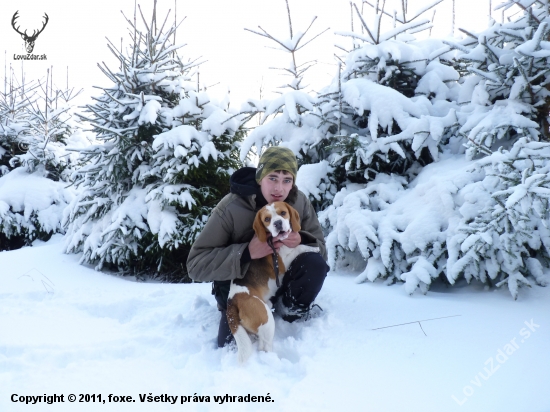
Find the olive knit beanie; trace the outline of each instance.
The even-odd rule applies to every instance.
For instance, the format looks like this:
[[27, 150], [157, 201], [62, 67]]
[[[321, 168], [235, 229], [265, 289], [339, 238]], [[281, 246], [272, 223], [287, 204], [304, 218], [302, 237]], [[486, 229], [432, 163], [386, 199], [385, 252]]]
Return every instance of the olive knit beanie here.
[[256, 180], [258, 184], [265, 176], [274, 171], [279, 170], [283, 170], [288, 172], [294, 177], [294, 183], [296, 182], [297, 168], [297, 162], [296, 157], [292, 151], [285, 147], [280, 147], [268, 147], [260, 158], [256, 173]]

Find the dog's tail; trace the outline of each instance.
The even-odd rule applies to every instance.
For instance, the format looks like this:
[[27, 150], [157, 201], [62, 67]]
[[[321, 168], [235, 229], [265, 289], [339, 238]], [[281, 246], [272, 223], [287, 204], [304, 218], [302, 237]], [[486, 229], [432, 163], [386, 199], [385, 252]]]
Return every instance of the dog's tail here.
[[238, 352], [238, 358], [240, 363], [244, 363], [251, 355], [253, 351], [252, 342], [246, 330], [240, 323], [240, 319], [238, 306], [233, 303], [231, 299], [229, 299], [227, 305], [227, 312], [228, 324], [237, 344]]

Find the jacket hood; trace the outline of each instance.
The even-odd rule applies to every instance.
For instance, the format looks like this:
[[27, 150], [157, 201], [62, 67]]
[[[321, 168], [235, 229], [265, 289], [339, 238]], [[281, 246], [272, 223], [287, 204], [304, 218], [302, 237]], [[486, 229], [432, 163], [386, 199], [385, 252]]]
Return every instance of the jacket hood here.
[[232, 174], [230, 178], [230, 192], [244, 197], [253, 195], [257, 195], [262, 192], [260, 192], [260, 186], [256, 183], [255, 176], [256, 172], [256, 168], [250, 167], [243, 167]]

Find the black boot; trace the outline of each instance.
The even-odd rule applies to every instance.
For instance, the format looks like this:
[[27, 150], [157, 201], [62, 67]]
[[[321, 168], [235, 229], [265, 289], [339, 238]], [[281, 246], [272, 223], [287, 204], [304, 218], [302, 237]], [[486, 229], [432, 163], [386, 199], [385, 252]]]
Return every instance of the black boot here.
[[323, 310], [318, 304], [313, 304], [310, 306], [304, 307], [300, 307], [296, 306], [292, 309], [288, 310], [285, 314], [282, 315], [282, 319], [287, 322], [291, 323], [297, 320], [302, 320], [306, 321], [312, 318], [318, 317]]
[[276, 310], [285, 321], [292, 322], [299, 319], [307, 320], [311, 317], [315, 317], [314, 312], [319, 312], [317, 308], [322, 310], [319, 306], [313, 303], [315, 299], [322, 287], [329, 268], [325, 261], [319, 253], [312, 252], [308, 252], [300, 255], [294, 260], [285, 274], [282, 285], [274, 299]]
[[217, 340], [218, 342], [218, 347], [221, 348], [231, 343], [234, 339], [229, 327], [226, 312], [226, 310], [220, 310], [221, 316], [220, 320]]

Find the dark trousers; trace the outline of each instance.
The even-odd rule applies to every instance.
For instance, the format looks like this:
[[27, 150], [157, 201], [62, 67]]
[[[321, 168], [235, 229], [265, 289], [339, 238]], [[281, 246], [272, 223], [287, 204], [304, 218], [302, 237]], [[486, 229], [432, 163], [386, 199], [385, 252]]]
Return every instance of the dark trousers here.
[[[294, 260], [285, 274], [282, 284], [277, 293], [272, 299], [273, 303], [280, 301], [283, 307], [290, 312], [302, 311], [310, 307], [321, 289], [329, 268], [325, 261], [319, 253], [312, 252], [308, 252], [300, 255]], [[221, 316], [218, 334], [218, 346], [222, 347], [232, 340], [232, 336], [226, 319], [227, 302], [230, 286], [230, 281], [214, 281], [212, 292], [215, 296]]]

